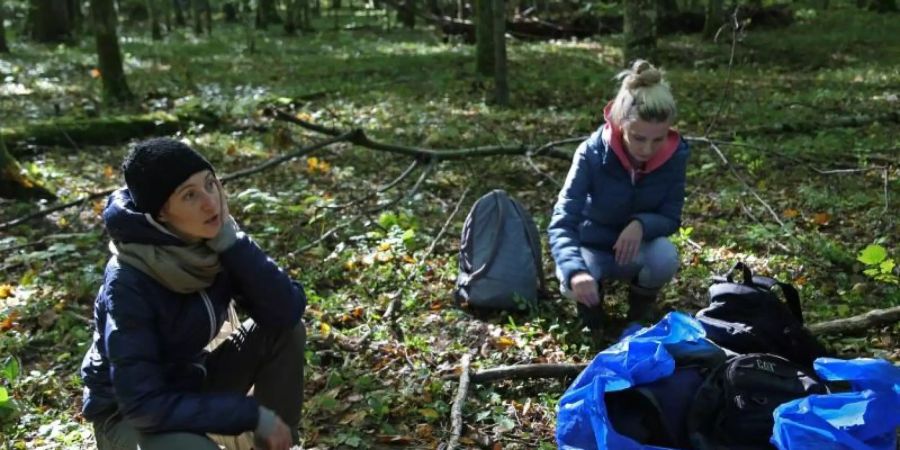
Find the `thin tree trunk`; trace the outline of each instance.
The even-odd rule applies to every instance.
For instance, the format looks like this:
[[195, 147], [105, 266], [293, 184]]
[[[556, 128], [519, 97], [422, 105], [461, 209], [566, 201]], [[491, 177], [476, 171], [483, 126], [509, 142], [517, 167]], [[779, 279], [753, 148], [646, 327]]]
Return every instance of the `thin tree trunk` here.
[[204, 13], [206, 25], [206, 31], [208, 36], [210, 36], [212, 32], [212, 11], [211, 0], [204, 0]]
[[69, 10], [69, 4], [67, 0], [31, 0], [31, 8], [29, 16], [32, 20], [32, 38], [37, 41], [44, 43], [60, 43], [68, 41], [72, 38], [72, 31]]
[[202, 15], [201, 10], [202, 7], [201, 0], [194, 0], [192, 3], [193, 10], [194, 26], [194, 33], [199, 36], [203, 33]]
[[717, 33], [719, 29], [724, 23], [722, 15], [723, 4], [723, 0], [707, 0], [703, 33], [704, 37], [709, 38], [713, 38]]
[[296, 35], [298, 24], [298, 0], [285, 0], [285, 16], [284, 29], [286, 34], [290, 36]]
[[465, 0], [457, 0], [456, 5], [457, 3], [457, 19], [462, 20], [466, 19], [465, 18]]
[[495, 93], [494, 100], [497, 105], [505, 106], [509, 106], [509, 92], [508, 81], [507, 58], [505, 35], [506, 11], [504, 0], [493, 0], [492, 6], [493, 12], [493, 30], [494, 58], [495, 68], [494, 66]]
[[123, 62], [117, 34], [117, 17], [113, 0], [90, 0], [92, 20], [104, 93], [105, 99], [120, 102], [126, 102], [131, 100], [133, 96], [127, 84], [123, 68]]
[[176, 25], [182, 27], [186, 26], [186, 22], [182, 0], [171, 0], [172, 4], [174, 8], [175, 16], [175, 21]]
[[624, 59], [623, 64], [628, 67], [633, 60], [640, 58], [654, 60], [656, 48], [656, 36], [657, 0], [624, 0], [624, 35], [625, 47], [623, 53]]
[[311, 16], [312, 12], [310, 6], [310, 0], [299, 0], [300, 4], [300, 10], [302, 14], [301, 23], [301, 29], [307, 31], [312, 29], [311, 20]]
[[9, 53], [10, 51], [7, 44], [5, 35], [4, 14], [3, 6], [4, 5], [0, 4], [0, 53]]
[[157, 0], [146, 0], [147, 7], [150, 21], [151, 25], [151, 32], [153, 40], [157, 41], [162, 39], [162, 34], [158, 15]]
[[397, 13], [398, 21], [408, 28], [412, 30], [415, 26], [416, 0], [403, 0]]
[[492, 0], [475, 0], [476, 4], [475, 18], [476, 24], [476, 69], [479, 74], [486, 76], [490, 76], [494, 73], [495, 65], [494, 35], [493, 31], [494, 23], [494, 16], [492, 12]]

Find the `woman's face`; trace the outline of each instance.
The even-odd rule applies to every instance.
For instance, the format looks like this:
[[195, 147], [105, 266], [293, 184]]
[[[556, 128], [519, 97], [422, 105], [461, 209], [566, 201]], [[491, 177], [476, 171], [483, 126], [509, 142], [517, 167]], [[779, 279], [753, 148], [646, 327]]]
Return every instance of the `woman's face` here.
[[623, 127], [623, 141], [628, 151], [634, 159], [640, 162], [645, 162], [651, 159], [662, 147], [666, 140], [670, 125], [668, 121], [660, 122], [651, 122], [638, 119], [626, 123]]
[[217, 235], [222, 224], [221, 209], [221, 197], [218, 183], [214, 174], [209, 169], [195, 173], [180, 185], [176, 189], [170, 196], [160, 212], [160, 221], [167, 224], [183, 235], [189, 238], [210, 239]]

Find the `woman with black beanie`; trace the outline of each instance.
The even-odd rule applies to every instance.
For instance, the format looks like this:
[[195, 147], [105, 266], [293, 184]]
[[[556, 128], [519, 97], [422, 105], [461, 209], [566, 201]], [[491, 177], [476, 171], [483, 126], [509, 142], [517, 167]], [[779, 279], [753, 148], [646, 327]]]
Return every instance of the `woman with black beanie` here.
[[[110, 236], [111, 254], [94, 307], [95, 333], [80, 370], [85, 386], [83, 416], [93, 423], [98, 449], [187, 450], [219, 449], [208, 435], [236, 435], [252, 431], [255, 447], [282, 450], [298, 443], [303, 390], [305, 330], [301, 318], [307, 302], [302, 286], [294, 281], [241, 230], [229, 214], [225, 193], [209, 161], [179, 140], [153, 139], [134, 145], [122, 166], [127, 186], [111, 194], [102, 216]], [[214, 350], [210, 344], [226, 321], [232, 300], [251, 316]]]

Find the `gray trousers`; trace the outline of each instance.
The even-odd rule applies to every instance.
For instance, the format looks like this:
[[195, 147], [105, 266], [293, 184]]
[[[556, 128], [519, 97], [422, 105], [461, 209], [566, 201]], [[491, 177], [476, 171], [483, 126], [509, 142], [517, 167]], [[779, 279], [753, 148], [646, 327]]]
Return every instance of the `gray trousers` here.
[[[305, 359], [305, 327], [302, 321], [292, 330], [272, 331], [260, 328], [249, 318], [225, 341], [210, 354], [206, 362], [207, 377], [203, 392], [235, 392], [246, 394], [252, 386], [254, 396], [260, 404], [273, 410], [292, 431], [294, 443], [299, 443], [299, 424], [303, 399], [303, 371]], [[205, 435], [185, 432], [159, 433], [141, 433], [118, 413], [93, 423], [98, 450], [219, 450], [218, 446]]]
[[[614, 253], [597, 250], [586, 247], [581, 247], [581, 254], [591, 275], [600, 283], [605, 283], [611, 280], [635, 281], [641, 287], [651, 289], [658, 289], [662, 287], [673, 278], [679, 267], [680, 263], [678, 252], [674, 245], [666, 237], [661, 237], [642, 243], [636, 259], [631, 263], [623, 266], [616, 263]], [[563, 296], [574, 300], [573, 295], [567, 285], [567, 280], [562, 280], [562, 274], [557, 269], [557, 275], [560, 280], [560, 289]]]

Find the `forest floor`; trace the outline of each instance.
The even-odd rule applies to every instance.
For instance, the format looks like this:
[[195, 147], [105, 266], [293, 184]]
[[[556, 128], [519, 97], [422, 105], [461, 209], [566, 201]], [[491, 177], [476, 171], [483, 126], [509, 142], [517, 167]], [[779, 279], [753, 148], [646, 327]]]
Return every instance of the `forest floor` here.
[[[329, 208], [367, 195], [405, 171], [413, 159], [342, 143], [228, 184], [232, 212], [260, 245], [305, 286], [310, 301], [305, 318], [310, 337], [302, 427], [304, 448], [434, 448], [447, 439], [460, 357], [472, 351], [473, 370], [531, 362], [587, 362], [594, 354], [576, 322], [574, 304], [559, 297], [555, 280], [550, 280], [551, 296], [523, 314], [476, 314], [453, 304], [460, 228], [471, 203], [493, 188], [505, 189], [525, 204], [543, 231], [569, 162], [542, 156], [500, 156], [440, 162], [410, 197], [405, 196], [425, 168], [420, 166], [396, 188], [369, 198], [367, 205], [398, 203], [378, 213], [360, 214], [364, 207]], [[900, 102], [900, 22], [897, 17], [839, 8], [826, 13], [807, 10], [787, 29], [745, 29], [735, 42], [733, 64], [731, 32], [714, 44], [691, 35], [661, 38], [661, 59], [680, 106], [677, 128], [687, 137], [716, 139], [727, 165], [708, 144], [693, 142], [683, 228], [675, 238], [681, 253], [682, 270], [664, 292], [665, 308], [693, 312], [705, 305], [708, 278], [742, 259], [758, 271], [798, 285], [809, 323], [839, 318], [900, 304], [896, 272], [886, 261], [900, 257], [900, 165], [897, 112]], [[509, 42], [511, 107], [502, 109], [489, 104], [491, 81], [474, 76], [474, 47], [443, 39], [429, 29], [406, 30], [369, 27], [335, 31], [324, 17], [319, 32], [288, 38], [279, 29], [250, 33], [244, 27], [218, 25], [210, 38], [180, 30], [155, 43], [143, 26], [123, 26], [126, 71], [140, 104], [108, 109], [101, 104], [92, 38], [72, 46], [40, 46], [11, 39], [13, 53], [0, 59], [0, 124], [6, 129], [107, 115], [127, 117], [152, 112], [210, 111], [222, 120], [215, 125], [184, 127], [181, 136], [209, 156], [221, 174], [248, 168], [326, 137], [262, 114], [271, 105], [307, 121], [344, 130], [360, 127], [378, 141], [445, 150], [488, 145], [539, 145], [591, 133], [600, 124], [604, 103], [614, 95], [621, 54], [621, 35], [576, 41]], [[1, 449], [92, 448], [93, 437], [80, 413], [82, 388], [77, 371], [91, 334], [92, 305], [108, 254], [99, 200], [0, 232], [0, 359], [0, 421]], [[464, 444], [509, 449], [554, 448], [556, 404], [571, 379], [473, 384], [464, 407]], [[101, 146], [74, 143], [59, 146], [19, 145], [22, 167], [67, 200], [119, 185], [125, 145]], [[824, 340], [840, 357], [873, 356], [900, 362], [900, 324]], [[36, 202], [0, 200], [0, 223], [38, 209]], [[467, 189], [459, 211], [430, 255], [425, 254]], [[622, 288], [606, 298], [610, 310], [622, 315]], [[371, 332], [371, 344], [357, 351], [341, 346]], [[380, 317], [394, 298], [400, 302], [392, 326]], [[377, 23], [362, 13], [343, 19], [343, 25]], [[857, 258], [871, 244], [876, 257], [868, 265]], [[553, 268], [544, 240], [546, 267]]]

